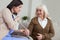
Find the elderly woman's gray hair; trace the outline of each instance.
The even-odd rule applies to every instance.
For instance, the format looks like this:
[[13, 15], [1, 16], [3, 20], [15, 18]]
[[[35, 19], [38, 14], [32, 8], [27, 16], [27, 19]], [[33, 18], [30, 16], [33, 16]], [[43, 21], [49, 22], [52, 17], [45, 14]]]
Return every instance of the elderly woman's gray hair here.
[[45, 16], [46, 17], [48, 17], [48, 10], [46, 6], [47, 5], [40, 4], [42, 5], [39, 5], [36, 9], [36, 10], [42, 8], [44, 10]]

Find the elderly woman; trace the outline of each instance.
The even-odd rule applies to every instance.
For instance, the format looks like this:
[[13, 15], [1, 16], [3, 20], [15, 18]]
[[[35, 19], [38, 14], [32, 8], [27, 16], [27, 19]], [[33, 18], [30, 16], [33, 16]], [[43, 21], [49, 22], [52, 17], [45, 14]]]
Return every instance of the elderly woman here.
[[36, 17], [32, 18], [32, 19], [29, 25], [28, 29], [30, 30], [30, 34], [33, 39], [34, 40], [51, 40], [51, 39], [54, 35], [54, 29], [51, 21], [49, 17], [48, 16], [48, 11], [45, 5], [40, 5], [40, 6], [36, 8]]
[[[12, 0], [8, 6], [4, 9], [1, 11], [0, 16], [0, 40], [28, 40], [28, 38], [26, 37], [24, 37], [28, 35], [26, 35], [27, 33], [28, 32], [24, 30], [26, 29], [20, 29], [19, 31], [18, 27], [19, 28], [18, 24], [19, 26], [19, 16], [17, 16], [18, 12], [20, 12], [21, 9], [23, 4], [21, 0]], [[19, 32], [25, 35], [25, 36], [16, 37], [13, 36], [13, 38], [11, 34], [14, 32], [14, 31]]]

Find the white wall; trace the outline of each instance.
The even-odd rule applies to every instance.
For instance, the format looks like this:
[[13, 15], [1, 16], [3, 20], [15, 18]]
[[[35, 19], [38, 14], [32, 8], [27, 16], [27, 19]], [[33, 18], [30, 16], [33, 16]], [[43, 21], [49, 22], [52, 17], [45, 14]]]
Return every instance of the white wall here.
[[0, 11], [8, 5], [11, 1], [12, 0], [0, 0]]
[[34, 17], [35, 15], [35, 13], [36, 7], [40, 5], [41, 4], [41, 0], [32, 0], [31, 5], [30, 15], [30, 19]]
[[20, 17], [24, 16], [28, 16], [28, 13], [29, 9], [28, 11], [29, 5], [29, 0], [22, 0], [23, 4], [23, 5], [22, 9], [20, 13]]
[[55, 38], [54, 36], [53, 40], [60, 40], [60, 17], [59, 19], [60, 15], [60, 0], [43, 0], [42, 3], [46, 4], [48, 8], [49, 12], [49, 16], [50, 16], [54, 25], [55, 33]]

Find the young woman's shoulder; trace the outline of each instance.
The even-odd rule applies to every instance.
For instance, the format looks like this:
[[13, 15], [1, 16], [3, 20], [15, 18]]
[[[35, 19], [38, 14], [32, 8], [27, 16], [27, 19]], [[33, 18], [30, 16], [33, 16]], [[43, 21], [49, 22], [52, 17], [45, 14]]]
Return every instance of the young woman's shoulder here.
[[2, 12], [10, 11], [8, 8], [4, 8], [3, 7]]
[[11, 14], [11, 11], [7, 8], [3, 8], [5, 9], [2, 9], [1, 13], [3, 14], [1, 15]]

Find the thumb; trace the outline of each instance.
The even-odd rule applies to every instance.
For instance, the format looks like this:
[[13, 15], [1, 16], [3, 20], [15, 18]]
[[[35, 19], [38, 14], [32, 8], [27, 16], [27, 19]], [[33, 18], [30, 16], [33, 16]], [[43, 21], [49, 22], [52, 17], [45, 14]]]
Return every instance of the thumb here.
[[36, 33], [40, 36], [42, 34], [38, 33]]

